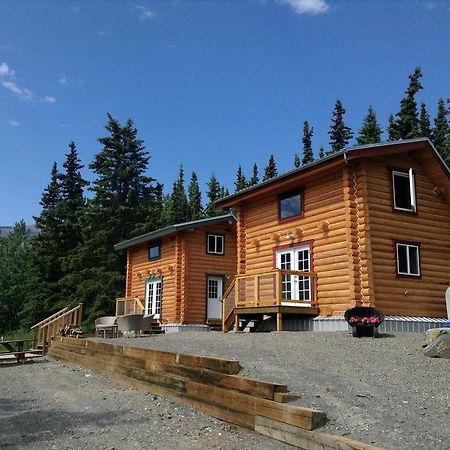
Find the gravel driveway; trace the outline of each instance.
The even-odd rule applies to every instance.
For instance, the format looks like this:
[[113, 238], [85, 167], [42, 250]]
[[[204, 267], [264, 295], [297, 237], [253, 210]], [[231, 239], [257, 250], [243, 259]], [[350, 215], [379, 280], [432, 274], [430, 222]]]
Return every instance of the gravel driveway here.
[[[293, 403], [323, 410], [330, 421], [321, 431], [344, 435], [392, 450], [420, 449], [447, 450], [450, 446], [450, 360], [425, 358], [421, 351], [422, 334], [404, 333], [378, 339], [367, 338], [357, 339], [346, 333], [283, 332], [279, 333], [240, 334], [213, 332], [184, 332], [144, 338], [116, 339], [106, 341], [165, 350], [238, 359], [243, 367], [241, 375], [287, 384], [290, 391], [301, 395], [301, 399]], [[259, 436], [238, 432], [221, 422], [175, 402], [124, 387], [99, 374], [49, 360], [24, 366], [0, 366], [0, 448], [52, 449], [99, 448], [196, 449], [200, 447], [207, 449], [283, 449], [291, 447]]]

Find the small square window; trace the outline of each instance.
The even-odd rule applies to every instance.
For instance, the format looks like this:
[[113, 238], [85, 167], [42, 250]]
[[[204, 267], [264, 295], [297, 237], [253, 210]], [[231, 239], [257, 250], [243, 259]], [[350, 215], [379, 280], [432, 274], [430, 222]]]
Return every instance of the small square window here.
[[161, 249], [160, 242], [156, 242], [158, 243], [152, 243], [149, 245], [148, 252], [148, 259], [151, 260], [159, 259], [161, 256]]
[[222, 235], [212, 234], [208, 234], [207, 237], [207, 253], [212, 254], [223, 255], [224, 253], [224, 236]]
[[302, 192], [298, 191], [283, 195], [278, 198], [279, 219], [284, 220], [293, 217], [299, 216], [303, 214], [303, 197]]
[[394, 208], [398, 210], [412, 212], [416, 212], [415, 184], [415, 179], [411, 169], [409, 172], [395, 171], [392, 172], [393, 186]]
[[402, 275], [416, 276], [420, 276], [420, 267], [419, 250], [419, 246], [415, 244], [401, 243], [396, 243], [397, 269], [397, 274]]

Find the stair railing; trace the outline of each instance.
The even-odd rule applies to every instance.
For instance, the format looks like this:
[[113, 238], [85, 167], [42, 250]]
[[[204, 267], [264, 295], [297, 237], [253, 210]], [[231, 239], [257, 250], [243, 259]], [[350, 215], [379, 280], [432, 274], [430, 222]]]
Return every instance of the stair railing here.
[[81, 303], [70, 310], [68, 306], [49, 317], [31, 327], [33, 331], [33, 347], [37, 348], [41, 345], [43, 354], [45, 354], [47, 349], [48, 344], [53, 338], [59, 334], [61, 328], [67, 325], [78, 327], [81, 327], [82, 315], [82, 310], [83, 304]]

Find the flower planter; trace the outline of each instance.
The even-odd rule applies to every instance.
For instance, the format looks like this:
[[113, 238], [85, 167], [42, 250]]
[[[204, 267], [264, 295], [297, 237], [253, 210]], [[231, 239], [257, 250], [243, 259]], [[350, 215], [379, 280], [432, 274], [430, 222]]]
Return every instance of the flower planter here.
[[346, 311], [344, 316], [349, 325], [352, 327], [352, 333], [353, 337], [378, 337], [378, 327], [383, 321], [385, 317], [383, 313], [375, 308], [371, 307], [355, 307]]

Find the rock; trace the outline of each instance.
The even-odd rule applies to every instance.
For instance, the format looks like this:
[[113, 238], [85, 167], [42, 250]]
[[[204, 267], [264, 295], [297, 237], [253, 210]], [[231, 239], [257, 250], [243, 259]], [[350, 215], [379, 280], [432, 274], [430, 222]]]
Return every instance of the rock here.
[[422, 347], [426, 347], [430, 345], [433, 341], [440, 337], [441, 335], [446, 334], [450, 335], [450, 328], [433, 328], [426, 331], [423, 344], [422, 343]]
[[424, 354], [429, 357], [433, 357], [444, 358], [450, 359], [450, 333], [443, 333], [429, 345], [424, 349]]

